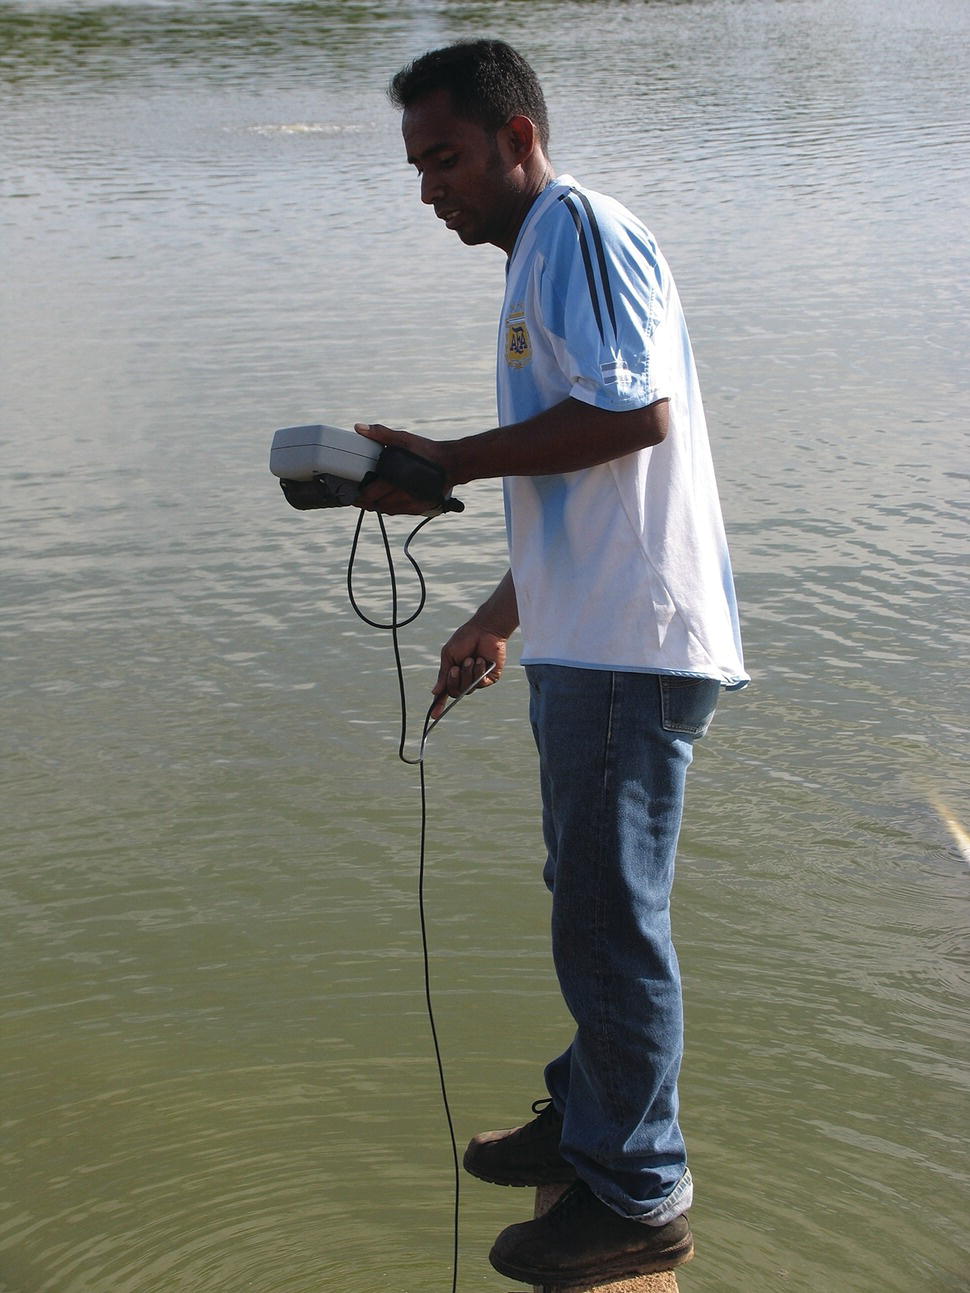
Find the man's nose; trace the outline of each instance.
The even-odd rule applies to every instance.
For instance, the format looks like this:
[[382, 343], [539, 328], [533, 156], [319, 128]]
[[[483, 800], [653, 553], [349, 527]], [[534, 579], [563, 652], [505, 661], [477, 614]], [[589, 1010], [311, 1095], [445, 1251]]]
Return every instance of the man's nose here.
[[440, 180], [425, 173], [421, 178], [421, 199], [423, 203], [432, 205], [443, 195], [443, 189]]

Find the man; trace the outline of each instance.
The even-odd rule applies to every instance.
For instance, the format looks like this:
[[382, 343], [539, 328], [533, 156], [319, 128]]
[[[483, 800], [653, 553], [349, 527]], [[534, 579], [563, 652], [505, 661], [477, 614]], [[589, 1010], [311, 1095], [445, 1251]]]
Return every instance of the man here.
[[[529, 1284], [587, 1285], [676, 1267], [694, 1252], [687, 1216], [693, 1190], [678, 1120], [677, 1079], [683, 1049], [680, 976], [670, 934], [669, 901], [685, 779], [694, 741], [707, 731], [720, 688], [745, 685], [734, 594], [699, 390], [680, 304], [668, 268], [648, 231], [619, 204], [555, 173], [547, 157], [548, 125], [543, 93], [531, 68], [503, 42], [474, 41], [430, 52], [396, 75], [389, 93], [400, 110], [408, 160], [420, 175], [422, 200], [468, 245], [493, 244], [509, 257], [498, 353], [498, 428], [440, 443], [380, 426], [357, 424], [360, 434], [414, 451], [440, 465], [447, 487], [486, 477], [503, 476], [511, 570], [442, 650], [436, 712], [494, 665], [481, 687], [499, 681], [510, 635], [520, 626], [540, 769], [555, 966], [577, 1032], [569, 1048], [545, 1069], [548, 1100], [524, 1127], [474, 1137], [464, 1166], [480, 1179], [508, 1185], [569, 1184], [559, 1203], [544, 1217], [509, 1227], [497, 1239], [490, 1257], [498, 1271]], [[385, 482], [364, 489], [359, 505], [388, 512], [420, 512], [425, 505]]]

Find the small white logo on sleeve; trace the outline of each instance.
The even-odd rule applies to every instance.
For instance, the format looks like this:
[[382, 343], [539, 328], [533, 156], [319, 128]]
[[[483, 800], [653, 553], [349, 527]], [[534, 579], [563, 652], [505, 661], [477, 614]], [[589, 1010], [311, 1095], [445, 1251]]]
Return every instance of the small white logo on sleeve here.
[[621, 357], [610, 362], [601, 365], [601, 371], [605, 385], [629, 385], [633, 376]]

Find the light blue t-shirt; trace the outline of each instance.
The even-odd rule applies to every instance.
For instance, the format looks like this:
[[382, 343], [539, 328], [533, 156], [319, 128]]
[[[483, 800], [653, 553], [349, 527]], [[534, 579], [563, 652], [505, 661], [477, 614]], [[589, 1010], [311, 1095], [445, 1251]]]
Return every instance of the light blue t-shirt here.
[[676, 287], [652, 236], [622, 205], [562, 175], [539, 196], [527, 216], [509, 260], [498, 347], [497, 382], [500, 424], [520, 422], [570, 397], [603, 409], [625, 410], [669, 400], [669, 431], [663, 443], [596, 467], [562, 475], [506, 478], [504, 484], [510, 556], [523, 636], [522, 662], [695, 675], [735, 687], [745, 684], [735, 592], [693, 356]]

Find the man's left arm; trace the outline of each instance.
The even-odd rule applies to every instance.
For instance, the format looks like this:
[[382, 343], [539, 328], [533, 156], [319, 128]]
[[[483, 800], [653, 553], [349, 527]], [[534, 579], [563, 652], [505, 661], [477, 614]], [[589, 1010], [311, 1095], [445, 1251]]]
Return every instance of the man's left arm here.
[[[618, 411], [603, 409], [570, 397], [529, 419], [456, 440], [436, 441], [376, 424], [356, 424], [357, 432], [382, 444], [403, 447], [441, 466], [448, 488], [485, 478], [563, 474], [593, 467], [664, 441], [668, 426], [668, 400], [660, 400], [646, 406]], [[362, 490], [357, 501], [365, 509], [397, 514], [419, 514], [426, 506], [388, 483], [376, 480]]]

